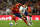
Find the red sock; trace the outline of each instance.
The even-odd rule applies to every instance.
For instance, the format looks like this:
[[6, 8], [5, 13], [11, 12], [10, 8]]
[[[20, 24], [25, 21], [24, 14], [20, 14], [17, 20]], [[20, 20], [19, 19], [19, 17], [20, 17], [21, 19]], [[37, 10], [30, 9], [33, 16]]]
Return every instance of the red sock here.
[[22, 20], [27, 24], [29, 23], [27, 22], [26, 19], [23, 18]]
[[13, 18], [13, 19], [17, 24], [16, 19], [16, 18]]

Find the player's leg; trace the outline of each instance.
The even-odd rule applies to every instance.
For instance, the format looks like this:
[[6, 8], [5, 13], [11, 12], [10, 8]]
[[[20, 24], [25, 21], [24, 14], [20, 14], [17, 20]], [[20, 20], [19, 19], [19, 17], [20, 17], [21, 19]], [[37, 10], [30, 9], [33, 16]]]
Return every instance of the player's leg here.
[[15, 15], [12, 15], [12, 19], [17, 23]]
[[32, 19], [31, 21], [32, 16], [31, 15], [29, 21], [31, 25], [32, 23]]
[[[25, 16], [28, 16], [28, 12], [25, 11], [24, 15], [25, 13]], [[27, 20], [29, 25], [30, 25], [29, 22], [30, 21], [26, 18], [28, 17], [24, 18]]]
[[21, 16], [23, 16], [27, 21], [27, 16], [26, 18], [25, 14], [21, 14]]
[[25, 10], [24, 17], [27, 21], [27, 17], [26, 16], [28, 15], [28, 11], [27, 13]]
[[28, 23], [25, 18], [20, 15], [20, 13], [18, 13], [17, 16], [20, 17], [28, 26]]
[[29, 27], [27, 20], [25, 18], [21, 17], [21, 18]]
[[27, 18], [24, 13], [23, 17], [27, 20]]
[[12, 17], [15, 22], [16, 22], [15, 25], [17, 25], [18, 24], [16, 20], [16, 15], [15, 13]]
[[31, 21], [32, 15], [31, 13], [27, 14], [29, 15], [29, 21], [31, 25], [32, 23], [32, 19]]

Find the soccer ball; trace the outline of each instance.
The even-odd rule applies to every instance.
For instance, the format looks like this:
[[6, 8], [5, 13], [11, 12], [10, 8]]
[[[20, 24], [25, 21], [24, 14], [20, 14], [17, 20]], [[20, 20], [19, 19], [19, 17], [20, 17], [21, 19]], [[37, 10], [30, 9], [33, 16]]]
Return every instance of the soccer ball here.
[[11, 26], [14, 24], [11, 22], [8, 24]]

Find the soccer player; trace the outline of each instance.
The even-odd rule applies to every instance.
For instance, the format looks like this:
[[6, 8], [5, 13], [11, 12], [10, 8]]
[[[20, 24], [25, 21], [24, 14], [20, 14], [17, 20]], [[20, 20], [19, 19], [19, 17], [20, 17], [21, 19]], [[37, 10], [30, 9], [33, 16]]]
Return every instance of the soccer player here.
[[21, 5], [20, 10], [21, 12], [24, 17], [29, 16], [29, 20], [26, 19], [28, 18], [24, 18], [28, 21], [29, 25], [32, 24], [31, 18], [32, 14], [30, 13], [31, 11], [31, 7], [28, 6], [28, 8], [25, 3], [23, 8]]
[[32, 25], [32, 21], [31, 20], [32, 16], [31, 12], [32, 13], [30, 5], [28, 5], [28, 10], [27, 8], [29, 19], [30, 24]]
[[15, 17], [16, 19], [16, 16], [20, 17], [28, 26], [28, 21], [27, 23], [26, 19], [23, 19], [25, 18], [21, 16], [19, 10], [19, 5], [23, 6], [24, 7], [22, 4], [18, 3], [18, 4], [15, 5], [15, 3], [12, 9], [12, 16], [14, 17], [12, 17], [17, 24]]
[[[23, 15], [26, 20], [27, 20], [26, 15], [24, 14], [27, 8], [26, 4], [22, 5], [25, 7], [20, 6], [20, 10], [19, 8], [21, 14]], [[28, 14], [27, 13], [27, 15], [28, 15]]]
[[28, 16], [28, 13], [27, 8], [28, 8], [26, 4], [26, 2], [23, 6], [25, 7], [20, 6], [20, 12], [21, 12], [23, 16], [28, 22], [29, 24], [29, 22], [26, 16]]

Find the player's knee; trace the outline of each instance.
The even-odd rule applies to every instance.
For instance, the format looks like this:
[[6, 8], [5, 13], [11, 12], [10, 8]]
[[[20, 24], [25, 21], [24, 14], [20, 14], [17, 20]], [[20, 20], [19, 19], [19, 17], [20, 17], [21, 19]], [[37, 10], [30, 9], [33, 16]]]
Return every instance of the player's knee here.
[[15, 15], [13, 15], [13, 18], [15, 18]]

